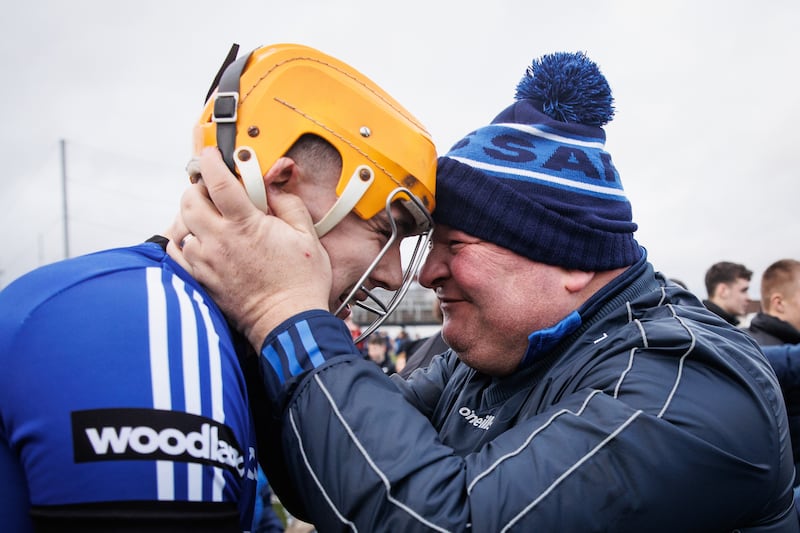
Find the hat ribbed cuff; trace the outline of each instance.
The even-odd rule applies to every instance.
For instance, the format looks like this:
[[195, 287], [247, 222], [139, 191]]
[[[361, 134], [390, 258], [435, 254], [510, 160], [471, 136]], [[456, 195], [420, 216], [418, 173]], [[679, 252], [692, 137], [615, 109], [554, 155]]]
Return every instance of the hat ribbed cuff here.
[[[586, 271], [603, 271], [631, 265], [641, 258], [642, 250], [633, 237], [633, 232], [617, 233], [602, 230], [556, 212], [504, 183], [504, 180], [488, 175], [472, 167], [443, 156], [439, 161], [437, 176], [437, 206], [433, 214], [435, 221], [455, 228], [508, 249], [537, 262]], [[629, 227], [636, 228], [632, 221]]]

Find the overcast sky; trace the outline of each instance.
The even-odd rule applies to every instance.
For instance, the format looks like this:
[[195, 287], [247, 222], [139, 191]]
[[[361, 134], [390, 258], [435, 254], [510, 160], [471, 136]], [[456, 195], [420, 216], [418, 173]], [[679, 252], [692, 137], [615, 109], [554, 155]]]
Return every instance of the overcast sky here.
[[607, 145], [632, 204], [638, 237], [656, 268], [685, 282], [704, 298], [703, 272], [717, 260], [742, 262], [755, 272], [751, 297], [758, 297], [760, 273], [776, 259], [800, 256], [800, 189], [796, 125], [800, 123], [800, 31], [800, 2], [777, 0], [771, 2], [594, 0], [567, 2], [456, 0], [354, 1], [275, 1], [140, 0], [132, 3], [107, 0], [4, 0], [0, 28], [0, 99], [3, 111], [0, 151], [4, 172], [0, 185], [0, 288], [25, 271], [65, 256], [60, 141], [65, 140], [70, 255], [138, 242], [164, 229], [173, 217], [186, 181], [184, 167], [190, 155], [192, 126], [199, 116], [209, 84], [233, 41], [246, 50], [268, 43], [293, 42], [310, 45], [346, 61], [383, 86], [427, 126], [441, 152], [512, 102], [515, 87], [532, 58], [554, 51], [584, 51], [600, 66], [615, 93], [616, 119], [606, 127]]

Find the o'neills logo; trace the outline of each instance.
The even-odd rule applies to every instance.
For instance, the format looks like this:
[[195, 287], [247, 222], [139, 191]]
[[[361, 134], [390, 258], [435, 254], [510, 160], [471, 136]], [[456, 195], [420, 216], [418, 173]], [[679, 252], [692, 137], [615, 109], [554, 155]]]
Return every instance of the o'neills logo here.
[[459, 414], [469, 423], [478, 429], [487, 430], [492, 424], [495, 417], [494, 415], [488, 415], [484, 417], [478, 417], [474, 410], [466, 407], [461, 407], [459, 410]]
[[75, 411], [71, 414], [74, 456], [76, 462], [119, 460], [164, 460], [201, 463], [228, 469], [243, 476], [245, 472], [244, 455], [230, 428], [209, 418], [186, 413], [151, 409], [101, 409], [97, 410]]

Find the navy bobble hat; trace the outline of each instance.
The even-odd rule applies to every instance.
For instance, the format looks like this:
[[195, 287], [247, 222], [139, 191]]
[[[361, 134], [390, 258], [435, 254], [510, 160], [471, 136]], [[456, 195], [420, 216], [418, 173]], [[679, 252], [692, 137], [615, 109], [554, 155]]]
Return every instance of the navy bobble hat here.
[[632, 220], [631, 207], [610, 156], [604, 149], [605, 133], [602, 127], [614, 116], [613, 100], [608, 83], [596, 65], [582, 53], [559, 52], [534, 60], [517, 87], [516, 102], [502, 111], [490, 124], [467, 135], [438, 160], [435, 221], [496, 244], [537, 262], [586, 271], [603, 271], [631, 265], [642, 257], [643, 251], [632, 235], [638, 227]]

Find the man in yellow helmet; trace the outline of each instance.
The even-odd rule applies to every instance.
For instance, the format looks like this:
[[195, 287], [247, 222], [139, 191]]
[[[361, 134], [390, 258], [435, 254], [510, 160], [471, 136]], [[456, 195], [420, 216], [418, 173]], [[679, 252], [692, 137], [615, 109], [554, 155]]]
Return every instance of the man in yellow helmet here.
[[[206, 291], [177, 261], [181, 247], [203, 246], [177, 222], [170, 229], [140, 245], [104, 251], [39, 268], [10, 284], [0, 295], [0, 515], [8, 531], [54, 530], [97, 531], [248, 531], [251, 527], [257, 468], [254, 416], [265, 436], [258, 443], [269, 446], [269, 412], [249, 412], [247, 382], [260, 371], [246, 341], [228, 328], [228, 320]], [[351, 304], [367, 305], [374, 287], [398, 291], [392, 300], [369, 302], [377, 318], [363, 333], [370, 333], [400, 299], [420, 254], [402, 272], [399, 241], [415, 234], [420, 252], [430, 237], [434, 190], [435, 150], [429, 135], [405, 109], [356, 69], [307, 46], [277, 44], [226, 62], [195, 130], [195, 156], [188, 168], [193, 181], [199, 180], [198, 163], [213, 155], [242, 181], [251, 201], [263, 210], [288, 192], [305, 204], [331, 266], [324, 272], [331, 290], [315, 296], [325, 309], [346, 318]], [[320, 364], [317, 357], [288, 361], [289, 375]], [[261, 256], [256, 270], [273, 268], [275, 257]], [[258, 276], [244, 269], [241, 276]]]

